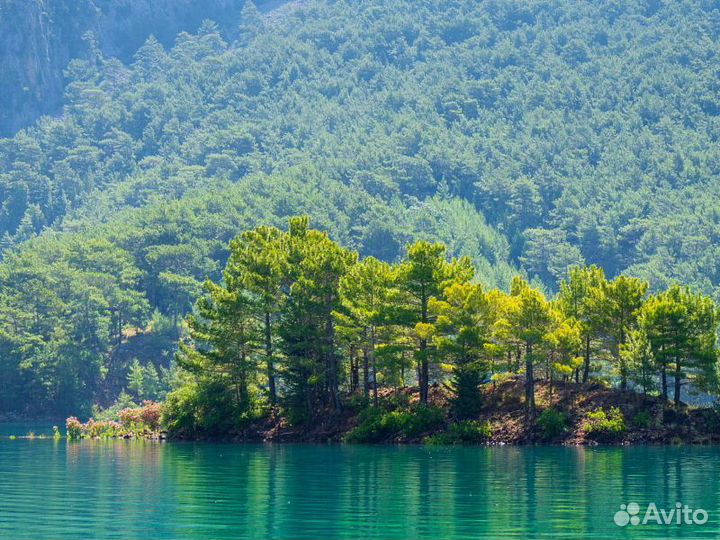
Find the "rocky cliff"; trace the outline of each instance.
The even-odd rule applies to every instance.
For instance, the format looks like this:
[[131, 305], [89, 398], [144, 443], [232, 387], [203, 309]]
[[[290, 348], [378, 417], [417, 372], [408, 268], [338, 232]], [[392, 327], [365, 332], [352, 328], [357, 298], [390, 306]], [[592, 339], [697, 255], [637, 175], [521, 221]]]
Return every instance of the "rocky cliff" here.
[[[151, 33], [164, 45], [169, 45], [180, 30], [195, 31], [204, 19], [216, 20], [226, 35], [231, 36], [239, 21], [244, 0], [0, 0], [0, 136], [10, 135], [43, 114], [52, 114], [60, 108], [63, 88], [63, 71], [70, 59], [86, 54], [88, 47], [86, 33], [93, 32], [104, 55], [118, 57], [125, 61], [130, 60], [134, 52]], [[260, 9], [269, 9], [283, 2], [271, 1], [256, 2]]]

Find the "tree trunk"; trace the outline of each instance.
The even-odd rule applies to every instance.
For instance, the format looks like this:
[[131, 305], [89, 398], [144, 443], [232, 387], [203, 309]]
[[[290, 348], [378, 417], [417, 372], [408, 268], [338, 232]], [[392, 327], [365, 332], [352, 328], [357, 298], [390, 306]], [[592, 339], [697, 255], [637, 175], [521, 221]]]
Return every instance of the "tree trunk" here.
[[378, 392], [377, 371], [377, 367], [375, 351], [376, 344], [375, 343], [376, 340], [375, 335], [375, 328], [371, 326], [371, 334], [370, 351], [372, 364], [373, 376], [373, 390], [374, 404], [377, 408], [378, 404]]
[[341, 406], [339, 398], [339, 385], [337, 359], [334, 349], [334, 329], [332, 317], [328, 316], [326, 320], [326, 349], [327, 366], [328, 388], [330, 400], [330, 404], [333, 410], [337, 412], [341, 411]]
[[374, 406], [377, 407], [378, 405], [378, 391], [377, 374], [377, 370], [376, 359], [374, 354], [372, 354], [372, 358], [373, 380], [373, 396]]
[[674, 398], [674, 403], [676, 408], [679, 408], [680, 404], [681, 392], [681, 368], [680, 357], [676, 357], [675, 365]]
[[[421, 404], [428, 404], [428, 398], [429, 376], [429, 371], [427, 353], [427, 340], [421, 338], [420, 343], [420, 378], [419, 382], [420, 390], [420, 400]], [[427, 299], [423, 298], [421, 304], [421, 323], [427, 323], [428, 316]]]
[[534, 381], [532, 350], [532, 344], [528, 342], [526, 345], [526, 354], [525, 358], [526, 366], [526, 376], [525, 393], [528, 423], [533, 422], [535, 415]]
[[118, 314], [117, 336], [117, 346], [118, 350], [121, 346], [122, 342], [122, 313], [119, 309]]
[[619, 344], [616, 350], [616, 357], [620, 370], [620, 390], [624, 392], [627, 388], [627, 371], [624, 360], [622, 358], [620, 351]]
[[616, 346], [616, 356], [620, 370], [621, 380], [620, 389], [624, 392], [627, 388], [627, 367], [623, 358], [621, 354], [621, 346], [625, 344], [625, 315], [623, 309], [620, 321], [620, 338]]
[[583, 373], [582, 382], [584, 384], [588, 382], [590, 369], [590, 358], [591, 354], [590, 349], [590, 341], [591, 341], [589, 336], [587, 336], [585, 342], [585, 351]]
[[275, 374], [274, 371], [273, 354], [272, 339], [271, 316], [270, 312], [266, 312], [265, 315], [265, 326], [264, 324], [266, 365], [268, 381], [269, 397], [271, 405], [275, 405], [277, 400]]
[[370, 384], [369, 379], [369, 357], [368, 348], [366, 345], [363, 349], [363, 387], [365, 399], [369, 397]]
[[359, 384], [359, 369], [358, 362], [355, 345], [351, 345], [350, 350], [351, 377], [351, 384], [350, 393], [353, 394], [357, 391]]
[[423, 405], [428, 403], [428, 383], [429, 373], [427, 355], [427, 344], [426, 340], [420, 340], [420, 371], [419, 373], [420, 401]]
[[668, 398], [667, 376], [666, 369], [666, 365], [664, 364], [662, 365], [661, 376], [661, 382], [662, 396], [664, 401], [666, 402]]

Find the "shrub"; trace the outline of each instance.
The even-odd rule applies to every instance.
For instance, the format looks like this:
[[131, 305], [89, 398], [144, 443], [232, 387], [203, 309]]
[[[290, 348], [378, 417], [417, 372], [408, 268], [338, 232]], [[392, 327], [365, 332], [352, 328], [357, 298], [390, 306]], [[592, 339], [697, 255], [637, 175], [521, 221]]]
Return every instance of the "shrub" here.
[[567, 418], [565, 414], [552, 408], [547, 408], [539, 416], [537, 422], [538, 427], [541, 429], [543, 437], [546, 439], [552, 439], [564, 433], [567, 429]]
[[487, 422], [482, 422], [471, 420], [461, 422], [452, 424], [446, 432], [427, 437], [424, 442], [431, 445], [479, 444], [488, 440], [492, 435], [492, 430], [491, 425]]
[[120, 422], [125, 428], [130, 428], [134, 425], [140, 424], [142, 421], [141, 419], [140, 408], [126, 408], [119, 411], [118, 416]]
[[587, 414], [583, 426], [586, 433], [593, 438], [599, 440], [612, 440], [616, 438], [626, 430], [624, 417], [621, 411], [618, 407], [612, 407], [608, 413], [604, 409], [600, 408]]
[[97, 420], [118, 420], [120, 411], [127, 408], [137, 408], [139, 405], [133, 401], [132, 397], [124, 391], [122, 391], [115, 402], [110, 407], [103, 409], [97, 406], [94, 406], [92, 412], [92, 417]]
[[646, 429], [650, 426], [651, 420], [651, 414], [647, 411], [641, 411], [634, 415], [632, 422], [634, 426], [642, 429]]
[[371, 407], [362, 411], [358, 416], [358, 424], [345, 438], [345, 442], [360, 443], [380, 442], [394, 436], [401, 435], [407, 438], [414, 438], [425, 432], [438, 428], [444, 421], [444, 413], [441, 408], [422, 405], [410, 410], [397, 410], [388, 412], [378, 407]]
[[172, 438], [201, 438], [234, 435], [260, 415], [261, 410], [250, 406], [258, 401], [257, 395], [250, 394], [245, 402], [238, 404], [230, 388], [220, 381], [206, 380], [190, 381], [169, 394], [163, 405], [160, 423]]
[[391, 418], [388, 413], [379, 408], [374, 407], [370, 407], [360, 412], [358, 416], [358, 425], [345, 436], [346, 442], [359, 443], [363, 443], [378, 442], [389, 435], [390, 423], [386, 417]]
[[94, 419], [90, 419], [87, 423], [83, 425], [83, 435], [93, 438], [111, 438], [123, 436], [125, 432], [122, 425], [115, 421], [110, 420], [108, 421], [95, 421]]
[[150, 401], [144, 401], [142, 407], [128, 408], [119, 411], [118, 416], [121, 424], [127, 429], [147, 428], [153, 431], [158, 429], [162, 410], [162, 406], [158, 403]]
[[416, 437], [421, 434], [438, 428], [444, 423], [445, 417], [444, 411], [438, 407], [420, 405], [414, 411], [405, 413], [401, 420], [402, 427], [401, 428], [405, 436], [412, 438]]
[[370, 399], [361, 393], [357, 393], [352, 395], [347, 399], [346, 403], [346, 407], [351, 411], [359, 412], [369, 407]]
[[75, 417], [70, 417], [66, 419], [66, 429], [67, 437], [72, 440], [76, 440], [82, 437], [83, 430], [83, 426], [81, 422]]
[[111, 438], [124, 436], [127, 433], [124, 427], [119, 423], [111, 420], [107, 421], [106, 420], [98, 421], [91, 419], [87, 422], [83, 424], [75, 417], [70, 417], [66, 419], [66, 430], [68, 439], [75, 440], [88, 437], [91, 438]]
[[402, 393], [392, 394], [384, 398], [385, 407], [390, 410], [395, 409], [401, 409], [410, 407], [410, 396], [406, 394]]
[[490, 378], [491, 382], [492, 382], [498, 386], [500, 386], [508, 382], [515, 380], [517, 376], [514, 372], [499, 372], [494, 374]]
[[199, 405], [198, 385], [195, 383], [188, 383], [183, 386], [169, 393], [165, 402], [161, 422], [170, 435], [176, 437], [191, 437], [195, 435], [198, 430], [197, 412]]
[[162, 408], [161, 404], [150, 401], [145, 401], [140, 409], [140, 416], [141, 422], [153, 430], [157, 430], [159, 426], [161, 416]]

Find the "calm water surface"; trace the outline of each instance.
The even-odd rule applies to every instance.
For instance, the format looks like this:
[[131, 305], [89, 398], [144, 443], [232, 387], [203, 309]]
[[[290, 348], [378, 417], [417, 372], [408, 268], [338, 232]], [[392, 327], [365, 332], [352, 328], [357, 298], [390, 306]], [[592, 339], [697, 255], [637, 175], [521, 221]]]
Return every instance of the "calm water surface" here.
[[[496, 538], [519, 537], [571, 538], [717, 537], [720, 512], [720, 448], [652, 447], [584, 449], [580, 448], [454, 448], [204, 444], [97, 441], [10, 440], [0, 437], [0, 538]], [[622, 504], [635, 501], [643, 507], [652, 502], [669, 510], [677, 501], [707, 510], [710, 518], [706, 525], [616, 527], [612, 517]], [[0, 433], [12, 432], [6, 425]]]

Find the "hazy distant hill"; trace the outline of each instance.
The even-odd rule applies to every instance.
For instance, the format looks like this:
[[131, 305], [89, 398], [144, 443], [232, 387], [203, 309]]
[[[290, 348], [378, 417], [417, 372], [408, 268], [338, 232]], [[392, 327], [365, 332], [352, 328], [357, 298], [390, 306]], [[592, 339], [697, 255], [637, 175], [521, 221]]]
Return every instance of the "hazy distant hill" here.
[[[135, 51], [151, 33], [164, 45], [171, 45], [177, 33], [182, 30], [194, 31], [206, 17], [217, 21], [226, 36], [235, 36], [244, 0], [0, 0], [0, 62], [3, 74], [0, 80], [0, 135], [6, 136], [27, 125], [41, 115], [55, 113], [61, 107], [64, 83], [63, 72], [70, 59], [87, 55], [91, 46], [85, 32], [92, 32], [103, 54], [129, 61]], [[257, 4], [261, 9], [275, 7], [283, 2], [258, 0]]]

